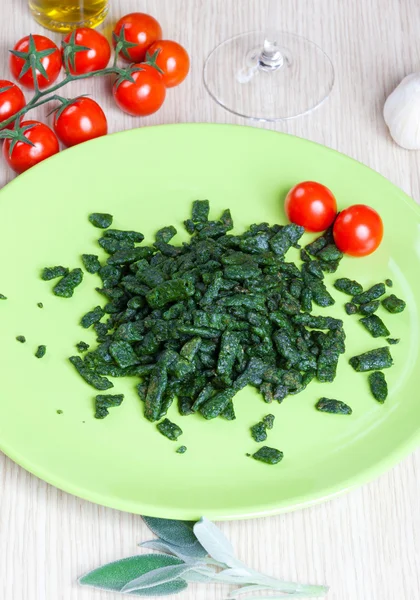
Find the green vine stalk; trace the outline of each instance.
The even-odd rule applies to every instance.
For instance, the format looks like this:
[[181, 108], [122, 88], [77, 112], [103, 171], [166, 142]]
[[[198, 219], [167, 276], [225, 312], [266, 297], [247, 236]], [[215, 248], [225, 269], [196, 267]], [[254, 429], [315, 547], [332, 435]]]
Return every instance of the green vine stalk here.
[[[29, 36], [29, 53], [15, 53], [26, 60], [21, 72], [23, 73], [31, 69], [34, 83], [34, 94], [30, 101], [19, 111], [7, 119], [0, 121], [0, 139], [10, 138], [15, 142], [21, 141], [28, 144], [33, 145], [25, 136], [25, 132], [30, 126], [23, 130], [20, 126], [21, 117], [30, 111], [53, 100], [59, 101], [61, 105], [67, 106], [72, 102], [55, 93], [72, 81], [77, 81], [94, 77], [113, 75], [117, 76], [117, 85], [126, 80], [135, 83], [131, 75], [136, 71], [142, 70], [140, 66], [131, 64], [125, 68], [121, 68], [117, 64], [120, 53], [128, 57], [127, 49], [136, 45], [125, 40], [124, 27], [118, 36], [113, 34], [115, 45], [115, 52], [112, 66], [87, 73], [73, 75], [69, 67], [74, 67], [76, 53], [91, 49], [84, 46], [77, 45], [75, 41], [75, 32], [73, 32], [68, 42], [62, 42], [63, 50], [63, 61], [65, 76], [62, 80], [43, 91], [38, 88], [37, 73], [41, 73], [44, 77], [48, 77], [41, 63], [41, 59], [48, 54], [55, 52], [55, 48], [42, 51], [36, 51], [35, 43], [32, 35]], [[155, 63], [156, 55], [146, 62], [160, 71]], [[13, 129], [3, 129], [14, 123]]]

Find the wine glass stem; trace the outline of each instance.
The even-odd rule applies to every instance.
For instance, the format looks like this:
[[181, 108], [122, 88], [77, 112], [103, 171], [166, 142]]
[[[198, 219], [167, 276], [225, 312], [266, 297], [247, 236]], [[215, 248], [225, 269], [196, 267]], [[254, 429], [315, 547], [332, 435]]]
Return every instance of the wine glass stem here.
[[278, 29], [277, 24], [277, 13], [278, 5], [281, 0], [269, 0], [267, 18], [267, 24], [265, 30], [265, 37], [263, 47], [259, 61], [261, 67], [265, 67], [267, 69], [276, 69], [284, 65], [284, 58], [282, 53], [277, 44], [276, 33]]

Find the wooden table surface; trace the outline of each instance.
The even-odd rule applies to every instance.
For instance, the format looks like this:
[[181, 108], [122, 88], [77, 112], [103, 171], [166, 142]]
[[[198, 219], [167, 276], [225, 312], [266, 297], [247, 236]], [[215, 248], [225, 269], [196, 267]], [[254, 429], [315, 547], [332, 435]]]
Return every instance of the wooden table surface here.
[[[420, 454], [419, 450], [389, 472], [368, 485], [313, 508], [275, 517], [238, 522], [227, 522], [220, 525], [237, 549], [240, 557], [256, 568], [281, 578], [331, 585], [328, 600], [420, 600]], [[265, 126], [313, 140], [345, 153], [378, 171], [418, 201], [420, 196], [419, 153], [401, 149], [391, 141], [382, 118], [382, 106], [387, 95], [404, 76], [420, 67], [420, 8], [417, 0], [316, 0], [278, 0], [281, 11], [278, 21], [279, 28], [309, 37], [323, 48], [332, 59], [336, 70], [336, 83], [331, 97], [321, 108], [309, 115], [286, 123]], [[140, 517], [97, 506], [57, 490], [28, 473], [4, 456], [0, 456], [0, 598], [7, 600], [115, 600], [121, 596], [79, 587], [76, 582], [78, 576], [100, 564], [137, 553], [136, 543], [151, 536]], [[268, 1], [261, 0], [110, 0], [111, 11], [103, 29], [108, 35], [115, 18], [134, 10], [150, 12], [162, 23], [164, 35], [182, 42], [192, 55], [192, 72], [186, 83], [169, 93], [169, 99], [158, 113], [142, 121], [125, 115], [115, 108], [106, 82], [99, 80], [66, 90], [66, 95], [89, 92], [100, 101], [108, 117], [111, 132], [146, 125], [189, 121], [206, 122], [247, 123], [215, 105], [206, 92], [201, 81], [204, 58], [216, 44], [234, 34], [263, 27]], [[10, 0], [1, 2], [0, 57], [0, 77], [9, 77], [7, 51], [21, 37], [29, 32], [49, 34], [34, 22], [28, 12], [26, 0]], [[185, 592], [180, 598], [215, 600], [226, 596], [224, 588], [200, 586]], [[4, 184], [14, 176], [2, 162], [0, 166], [0, 183]], [[47, 108], [38, 115], [45, 118]]]

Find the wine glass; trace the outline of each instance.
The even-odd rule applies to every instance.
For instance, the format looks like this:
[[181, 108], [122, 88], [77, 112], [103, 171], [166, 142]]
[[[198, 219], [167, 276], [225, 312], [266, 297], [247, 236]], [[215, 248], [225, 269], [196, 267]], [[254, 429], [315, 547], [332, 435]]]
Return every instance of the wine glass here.
[[212, 98], [230, 112], [240, 116], [265, 121], [287, 120], [308, 113], [320, 105], [328, 98], [334, 83], [334, 70], [331, 60], [319, 46], [304, 37], [275, 29], [277, 24], [276, 15], [281, 0], [269, 0], [268, 19], [271, 25], [264, 30], [240, 34], [221, 43], [211, 52], [206, 61], [204, 69], [204, 83]]

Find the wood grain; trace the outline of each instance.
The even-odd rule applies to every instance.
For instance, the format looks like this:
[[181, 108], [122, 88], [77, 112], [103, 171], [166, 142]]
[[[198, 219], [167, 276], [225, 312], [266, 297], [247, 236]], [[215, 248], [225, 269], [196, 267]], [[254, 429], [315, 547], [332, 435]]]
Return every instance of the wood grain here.
[[[420, 600], [420, 450], [390, 472], [368, 485], [316, 507], [281, 516], [248, 521], [223, 523], [221, 527], [234, 543], [240, 557], [256, 568], [279, 577], [331, 585], [328, 600]], [[390, 139], [382, 118], [382, 105], [387, 95], [405, 75], [419, 68], [420, 44], [420, 11], [417, 0], [354, 0], [350, 2], [331, 0], [278, 0], [278, 28], [305, 35], [321, 45], [333, 60], [336, 71], [336, 84], [329, 101], [311, 115], [282, 124], [265, 126], [313, 140], [338, 150], [372, 167], [419, 201], [420, 197], [419, 154], [398, 148]], [[139, 517], [96, 506], [59, 491], [26, 472], [4, 456], [0, 456], [0, 598], [7, 600], [115, 600], [121, 596], [78, 587], [76, 578], [96, 565], [136, 553], [136, 543], [151, 536]], [[111, 11], [104, 28], [108, 34], [116, 17], [133, 10], [153, 13], [161, 22], [166, 36], [179, 40], [190, 52], [193, 60], [191, 74], [184, 86], [170, 91], [168, 100], [160, 112], [140, 122], [118, 111], [113, 105], [107, 82], [97, 80], [65, 91], [67, 96], [88, 91], [100, 101], [108, 116], [111, 132], [151, 124], [196, 121], [251, 124], [219, 108], [207, 95], [202, 83], [202, 70], [205, 57], [216, 44], [234, 34], [262, 27], [266, 20], [267, 0], [110, 0]], [[2, 1], [0, 38], [1, 76], [8, 77], [7, 50], [25, 33], [46, 33], [30, 18], [25, 0]], [[223, 587], [196, 587], [183, 594], [183, 599], [214, 600], [227, 596]], [[14, 176], [0, 163], [0, 184], [4, 184]], [[45, 117], [47, 108], [37, 115]]]

